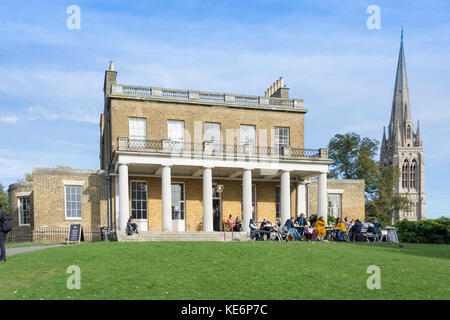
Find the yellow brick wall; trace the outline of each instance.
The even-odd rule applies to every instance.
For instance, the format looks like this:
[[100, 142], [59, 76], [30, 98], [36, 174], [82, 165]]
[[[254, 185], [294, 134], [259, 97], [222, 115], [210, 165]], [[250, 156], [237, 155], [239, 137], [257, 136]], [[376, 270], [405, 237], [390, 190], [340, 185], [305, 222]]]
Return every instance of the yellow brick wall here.
[[[359, 219], [364, 222], [365, 216], [365, 198], [364, 191], [365, 185], [363, 180], [335, 179], [327, 179], [327, 189], [339, 189], [343, 190], [342, 197], [342, 208], [341, 210], [343, 218], [348, 216], [350, 220], [353, 219]], [[317, 194], [317, 179], [313, 179], [310, 185], [310, 192], [309, 196], [310, 206], [310, 214], [317, 214], [317, 202], [318, 198]]]
[[96, 229], [107, 225], [107, 186], [105, 174], [99, 173], [78, 173], [69, 169], [49, 169], [33, 171], [33, 196], [34, 228], [49, 227], [67, 227], [71, 224], [76, 223], [80, 220], [66, 220], [65, 215], [65, 186], [62, 180], [84, 181], [82, 188], [82, 220], [80, 221], [85, 229]]
[[30, 193], [29, 198], [30, 196], [30, 226], [33, 226], [34, 222], [33, 211], [33, 203], [32, 182], [20, 182], [10, 185], [8, 189], [9, 215], [10, 213], [11, 219], [12, 227], [15, 228], [19, 227], [19, 217], [18, 213], [19, 197], [20, 193]]
[[[260, 129], [267, 129], [267, 140], [266, 145], [271, 145], [271, 130], [277, 127], [290, 127], [290, 145], [294, 147], [303, 148], [304, 144], [304, 113], [292, 113], [277, 111], [250, 110], [244, 109], [221, 107], [215, 107], [155, 101], [141, 101], [122, 99], [111, 99], [111, 121], [113, 150], [117, 148], [117, 137], [129, 137], [129, 117], [146, 118], [147, 140], [158, 140], [167, 138], [167, 120], [183, 120], [185, 128], [191, 135], [191, 142], [194, 142], [194, 121], [221, 123], [222, 144], [226, 143], [231, 144], [226, 138], [226, 129], [233, 129], [239, 130], [240, 125], [256, 125], [256, 139], [259, 144], [258, 133]], [[233, 144], [239, 144], [237, 136]], [[203, 141], [203, 132], [200, 138]], [[186, 142], [189, 139], [185, 137]]]

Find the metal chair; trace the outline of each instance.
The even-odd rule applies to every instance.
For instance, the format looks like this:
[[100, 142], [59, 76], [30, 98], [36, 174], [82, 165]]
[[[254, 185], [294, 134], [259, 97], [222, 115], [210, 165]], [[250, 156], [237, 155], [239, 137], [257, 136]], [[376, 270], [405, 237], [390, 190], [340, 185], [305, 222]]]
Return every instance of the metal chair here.
[[379, 241], [379, 242], [383, 242], [383, 240], [384, 238], [386, 242], [390, 242], [389, 239], [390, 241], [388, 234], [388, 230], [383, 230], [382, 228], [381, 232], [381, 236], [382, 235]]

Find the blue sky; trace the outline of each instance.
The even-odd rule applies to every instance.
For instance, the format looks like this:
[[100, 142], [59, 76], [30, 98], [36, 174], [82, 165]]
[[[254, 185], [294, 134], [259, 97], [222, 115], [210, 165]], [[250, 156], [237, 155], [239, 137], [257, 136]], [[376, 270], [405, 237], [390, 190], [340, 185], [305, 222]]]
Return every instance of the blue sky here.
[[[420, 119], [425, 148], [427, 217], [450, 216], [449, 182], [450, 140], [450, 89], [450, 3], [446, 1], [207, 1], [40, 1], [1, 0], [0, 8], [0, 134], [3, 138], [0, 147], [0, 181], [5, 187], [21, 178], [34, 167], [63, 165], [75, 168], [99, 168], [99, 118], [103, 108], [102, 92], [104, 73], [111, 59], [115, 61], [119, 83], [260, 95], [280, 76], [284, 77], [292, 97], [303, 99], [308, 110], [305, 127], [305, 148], [325, 147], [334, 134], [354, 131], [364, 136], [381, 140], [383, 126], [388, 126], [391, 107], [401, 27], [405, 28], [405, 48], [413, 121]], [[369, 30], [366, 25], [367, 9], [372, 4], [381, 8], [381, 30]], [[68, 30], [66, 8], [76, 4], [81, 10], [81, 30]]]

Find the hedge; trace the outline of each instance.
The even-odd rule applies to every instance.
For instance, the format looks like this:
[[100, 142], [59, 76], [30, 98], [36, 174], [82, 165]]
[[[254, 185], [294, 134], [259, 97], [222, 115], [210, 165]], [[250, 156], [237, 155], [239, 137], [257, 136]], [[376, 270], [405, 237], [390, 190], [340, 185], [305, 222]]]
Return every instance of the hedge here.
[[450, 234], [450, 218], [441, 217], [443, 218], [436, 219], [413, 221], [409, 221], [405, 219], [400, 221], [395, 224], [395, 227], [398, 228], [398, 233], [399, 241], [403, 242], [420, 243], [428, 243], [445, 244], [449, 244]]

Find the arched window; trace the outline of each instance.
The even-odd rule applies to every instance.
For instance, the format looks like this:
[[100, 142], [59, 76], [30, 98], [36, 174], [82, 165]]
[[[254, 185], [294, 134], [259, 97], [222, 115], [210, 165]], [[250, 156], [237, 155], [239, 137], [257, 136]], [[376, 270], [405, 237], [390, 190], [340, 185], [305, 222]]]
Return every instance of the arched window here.
[[408, 188], [409, 182], [408, 184], [409, 172], [409, 164], [408, 160], [405, 160], [402, 167], [402, 188]]
[[410, 186], [411, 188], [416, 189], [416, 172], [417, 164], [416, 160], [413, 160], [411, 164], [410, 171]]
[[410, 139], [411, 139], [411, 128], [409, 124], [407, 127], [407, 138]]

